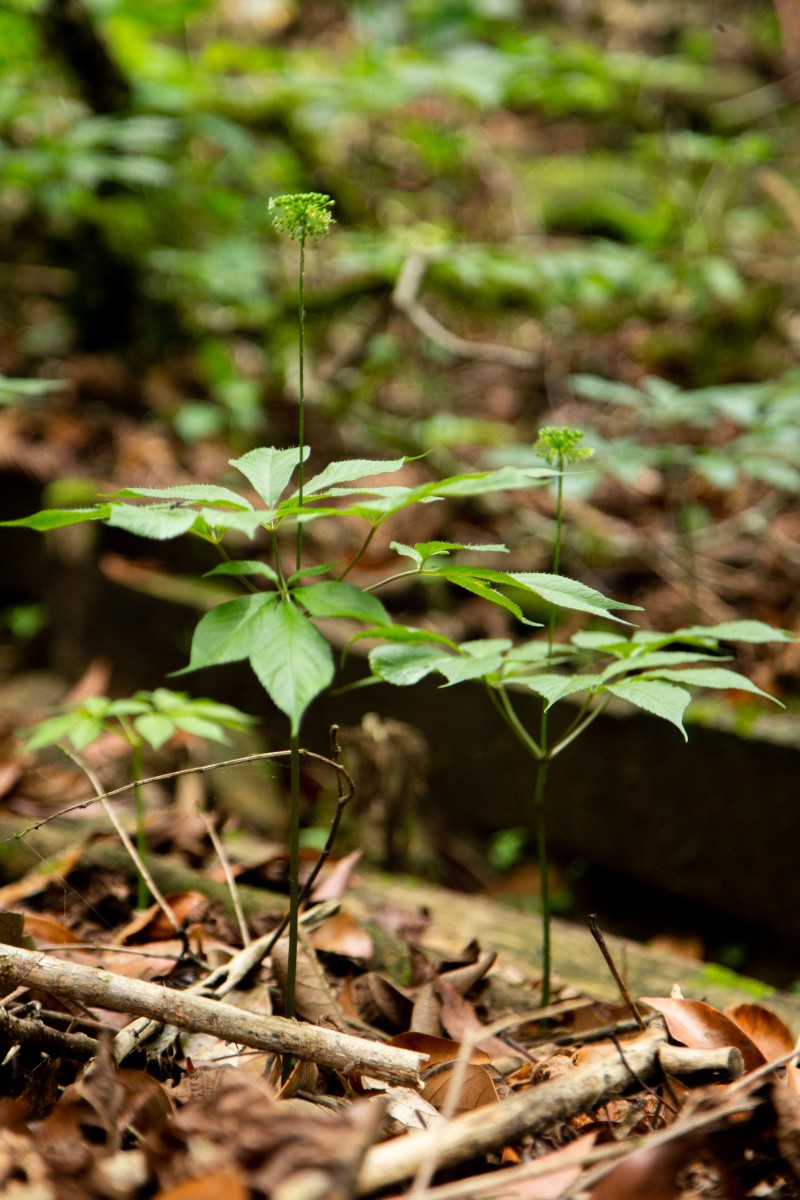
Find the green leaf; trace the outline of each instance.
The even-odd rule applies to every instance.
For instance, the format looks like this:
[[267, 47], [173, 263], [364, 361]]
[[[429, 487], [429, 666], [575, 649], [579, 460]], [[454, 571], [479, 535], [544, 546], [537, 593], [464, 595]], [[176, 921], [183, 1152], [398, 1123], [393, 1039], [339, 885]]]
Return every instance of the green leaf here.
[[404, 458], [393, 460], [381, 460], [359, 459], [337, 461], [329, 463], [324, 469], [304, 483], [304, 495], [318, 494], [337, 484], [356, 481], [374, 476], [393, 473], [401, 469], [408, 460]]
[[417, 544], [413, 548], [397, 542], [390, 543], [391, 547], [395, 549], [400, 553], [412, 558], [420, 565], [432, 558], [441, 555], [448, 555], [452, 552], [461, 550], [483, 552], [493, 552], [508, 553], [508, 548], [503, 544], [479, 544], [457, 543], [442, 541], [431, 541]]
[[190, 503], [228, 503], [239, 509], [252, 510], [252, 506], [246, 498], [227, 488], [215, 485], [184, 484], [179, 486], [160, 488], [125, 488], [109, 495], [109, 499], [140, 497], [147, 497], [172, 501], [184, 501]]
[[519, 684], [548, 700], [547, 706], [548, 710], [555, 704], [567, 696], [583, 691], [595, 689], [601, 685], [603, 681], [601, 676], [592, 674], [566, 676], [553, 673], [544, 673], [527, 677], [519, 680]]
[[203, 739], [215, 741], [225, 744], [229, 740], [218, 723], [204, 718], [197, 714], [188, 712], [183, 714], [176, 714], [173, 718], [175, 726], [182, 731]]
[[643, 677], [648, 678], [657, 678], [701, 688], [722, 689], [735, 689], [759, 695], [783, 707], [777, 699], [757, 686], [745, 676], [736, 671], [722, 668], [708, 668], [701, 667], [688, 669], [672, 668], [657, 670], [647, 670]]
[[[205, 698], [192, 698], [180, 693], [171, 693], [178, 698], [174, 705], [165, 705], [165, 710], [175, 716], [196, 716], [233, 729], [246, 730], [257, 723], [257, 718], [245, 713], [233, 706], [221, 703]], [[156, 689], [153, 695], [155, 701], [157, 694], [166, 689]]]
[[268, 527], [278, 518], [279, 514], [276, 510], [266, 509], [248, 511], [242, 510], [202, 508], [196, 514], [198, 521], [203, 520], [207, 527], [216, 532], [231, 530], [235, 530], [252, 538], [263, 528]]
[[240, 597], [217, 606], [202, 617], [194, 631], [189, 666], [173, 674], [179, 675], [202, 667], [238, 661], [249, 657], [259, 648], [265, 624], [278, 601], [277, 593], [261, 593]]
[[259, 560], [234, 560], [220, 563], [204, 574], [203, 578], [216, 575], [239, 576], [256, 575], [263, 576], [274, 582], [278, 582], [278, 575], [272, 567]]
[[392, 541], [389, 546], [402, 556], [410, 558], [415, 564], [420, 569], [424, 561], [422, 555], [417, 548], [396, 541]]
[[369, 663], [373, 672], [379, 679], [397, 686], [410, 686], [438, 669], [452, 657], [431, 645], [415, 644], [393, 644], [373, 649], [369, 655]]
[[678, 641], [687, 638], [700, 638], [707, 640], [750, 643], [754, 644], [774, 642], [791, 642], [797, 640], [798, 634], [777, 628], [756, 620], [736, 620], [712, 626], [695, 626], [677, 630], [672, 635], [672, 640]]
[[75, 716], [73, 712], [48, 718], [36, 724], [25, 740], [25, 748], [29, 751], [34, 751], [60, 742], [67, 738], [75, 724]]
[[357, 633], [351, 637], [344, 648], [343, 655], [355, 641], [367, 639], [379, 639], [383, 642], [406, 645], [423, 645], [446, 646], [456, 652], [459, 648], [457, 643], [444, 635], [429, 631], [394, 624], [386, 626], [371, 627]]
[[482, 654], [467, 654], [457, 657], [449, 655], [442, 661], [438, 668], [445, 677], [448, 683], [442, 686], [451, 686], [455, 684], [496, 674], [501, 669], [503, 662], [503, 654], [501, 650], [487, 651]]
[[311, 567], [304, 567], [288, 576], [286, 581], [290, 585], [300, 579], [322, 575], [330, 571], [336, 565], [333, 563], [321, 564]]
[[438, 497], [456, 496], [467, 497], [489, 494], [493, 492], [543, 486], [559, 473], [549, 468], [539, 467], [522, 468], [513, 466], [504, 466], [490, 471], [457, 475], [412, 490], [411, 496], [416, 499], [428, 495]]
[[84, 716], [74, 720], [73, 727], [67, 736], [76, 751], [80, 752], [91, 744], [107, 730], [108, 726], [104, 721]]
[[173, 735], [175, 731], [175, 725], [172, 720], [162, 714], [150, 713], [138, 717], [132, 722], [136, 731], [155, 751], [161, 748]]
[[649, 652], [628, 655], [607, 666], [601, 675], [604, 682], [616, 676], [636, 672], [651, 674], [662, 674], [656, 668], [669, 668], [696, 662], [715, 662], [726, 661], [731, 657], [689, 650], [677, 651], [655, 649]]
[[181, 508], [177, 509], [146, 505], [142, 506], [113, 504], [107, 522], [109, 526], [121, 529], [133, 534], [158, 540], [166, 540], [177, 537], [186, 532], [194, 525], [198, 514], [192, 508]]
[[566, 643], [553, 643], [552, 654], [547, 640], [530, 640], [513, 647], [507, 655], [507, 661], [510, 668], [523, 672], [534, 666], [539, 666], [550, 660], [563, 659], [574, 657], [575, 652], [572, 646]]
[[[267, 507], [271, 509], [276, 505], [300, 460], [300, 448], [277, 449], [272, 447], [263, 447], [252, 450], [240, 458], [229, 460], [229, 464], [242, 473], [250, 482]], [[306, 445], [303, 449], [303, 461], [307, 459], [311, 448]]]
[[293, 590], [292, 595], [311, 616], [320, 618], [335, 617], [351, 618], [373, 625], [391, 625], [391, 619], [383, 605], [377, 598], [353, 584], [343, 581], [328, 581], [300, 587]]
[[628, 654], [631, 644], [629, 640], [621, 638], [620, 634], [613, 630], [605, 631], [585, 630], [573, 634], [571, 638], [572, 645], [582, 649], [605, 652], [611, 654]]
[[28, 517], [11, 520], [0, 521], [0, 527], [21, 527], [28, 528], [38, 531], [45, 531], [94, 520], [108, 519], [112, 506], [104, 504], [88, 508], [62, 509], [48, 509], [42, 510]]
[[479, 575], [474, 574], [471, 568], [458, 566], [449, 568], [442, 568], [428, 573], [443, 577], [452, 583], [512, 613], [520, 622], [532, 627], [540, 627], [541, 623], [531, 621], [525, 617], [520, 608], [516, 603], [502, 593], [495, 590]]
[[509, 582], [533, 592], [547, 602], [562, 608], [589, 613], [593, 615], [628, 624], [622, 619], [611, 614], [610, 609], [620, 609], [641, 611], [641, 607], [613, 600], [594, 589], [575, 580], [563, 576], [544, 573], [508, 572]]
[[686, 708], [691, 699], [691, 694], [683, 688], [670, 683], [639, 677], [621, 680], [605, 689], [621, 699], [675, 725], [681, 732], [684, 740], [688, 740], [682, 719]]
[[510, 638], [484, 638], [474, 639], [460, 643], [459, 649], [465, 654], [474, 657], [481, 657], [488, 654], [497, 653], [504, 654], [513, 649], [513, 643]]
[[299, 610], [296, 605], [287, 600], [283, 600], [267, 614], [260, 630], [258, 648], [250, 653], [250, 662], [259, 680], [276, 706], [290, 718], [292, 733], [297, 733], [303, 715], [311, 701], [330, 684], [335, 671], [330, 647], [321, 634]]

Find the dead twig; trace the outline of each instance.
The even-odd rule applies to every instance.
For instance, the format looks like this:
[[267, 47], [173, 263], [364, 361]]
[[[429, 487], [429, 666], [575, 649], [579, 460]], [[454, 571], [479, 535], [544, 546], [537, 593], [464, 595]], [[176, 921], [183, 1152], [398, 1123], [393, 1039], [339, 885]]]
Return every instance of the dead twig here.
[[47, 955], [11, 946], [0, 947], [0, 981], [13, 986], [26, 985], [56, 996], [115, 1011], [140, 1015], [193, 1032], [206, 1032], [232, 1043], [320, 1063], [345, 1075], [367, 1074], [392, 1082], [417, 1086], [425, 1055], [282, 1018], [248, 1012], [220, 1002], [75, 963], [66, 963]]
[[206, 828], [208, 835], [223, 871], [230, 895], [243, 946], [248, 947], [251, 941], [246, 919], [241, 903], [237, 885], [232, 871], [230, 862], [221, 839], [208, 813], [203, 812], [201, 816]]
[[[18, 833], [14, 834], [14, 840], [21, 840], [54, 821], [76, 811], [82, 811], [96, 803], [116, 798], [136, 788], [192, 774], [202, 774], [221, 768], [290, 756], [290, 750], [254, 753], [208, 764], [200, 764], [132, 781], [126, 784], [70, 805], [29, 826]], [[301, 748], [300, 756], [331, 767], [344, 778], [352, 795], [354, 788], [352, 780], [344, 767], [321, 754]]]
[[51, 1029], [41, 1019], [17, 1017], [7, 1012], [5, 1008], [0, 1007], [0, 1040], [6, 1050], [14, 1045], [28, 1045], [37, 1048], [45, 1055], [55, 1058], [65, 1058], [80, 1061], [88, 1060], [98, 1053], [99, 1044], [95, 1038], [79, 1032], [68, 1032]]
[[[567, 1119], [577, 1113], [593, 1110], [600, 1103], [626, 1091], [641, 1078], [656, 1077], [661, 1073], [660, 1052], [666, 1045], [666, 1031], [662, 1024], [653, 1024], [644, 1034], [625, 1044], [625, 1061], [616, 1053], [586, 1064], [537, 1086], [511, 1096], [492, 1108], [484, 1107], [456, 1117], [445, 1126], [395, 1139], [368, 1152], [358, 1180], [357, 1194], [363, 1196], [384, 1187], [398, 1184], [413, 1176], [432, 1151], [438, 1167], [460, 1163]], [[669, 1047], [669, 1071], [681, 1075], [687, 1066], [693, 1072], [709, 1060], [705, 1052], [687, 1051], [679, 1047]]]
[[596, 914], [591, 913], [588, 917], [590, 931], [600, 950], [625, 1004], [641, 1031], [646, 1029], [645, 1023], [634, 1002], [629, 990], [615, 964], [608, 948], [603, 934], [599, 927]]
[[406, 259], [399, 273], [392, 295], [392, 304], [425, 336], [437, 345], [459, 358], [495, 361], [521, 369], [532, 369], [541, 366], [541, 353], [465, 339], [455, 334], [440, 323], [420, 302], [418, 297], [424, 276], [432, 260], [429, 254], [414, 252]]
[[[733, 1104], [727, 1104], [679, 1121], [665, 1129], [649, 1134], [630, 1138], [625, 1141], [584, 1150], [577, 1150], [572, 1154], [562, 1151], [557, 1155], [549, 1154], [530, 1162], [495, 1172], [427, 1189], [417, 1200], [476, 1200], [489, 1194], [502, 1196], [507, 1190], [511, 1195], [520, 1184], [566, 1170], [571, 1167], [583, 1168], [597, 1165], [598, 1169], [591, 1177], [593, 1183], [630, 1155], [644, 1149], [655, 1149], [668, 1143], [713, 1129], [730, 1118], [753, 1112], [759, 1102], [739, 1100]], [[582, 1193], [589, 1181], [585, 1175], [577, 1185]]]
[[184, 931], [174, 912], [154, 880], [152, 875], [112, 807], [108, 802], [98, 778], [90, 766], [84, 762], [80, 755], [64, 746], [63, 751], [79, 768], [86, 775], [96, 792], [96, 798], [101, 804], [116, 833], [140, 876], [144, 881], [156, 903], [179, 938], [184, 938]]

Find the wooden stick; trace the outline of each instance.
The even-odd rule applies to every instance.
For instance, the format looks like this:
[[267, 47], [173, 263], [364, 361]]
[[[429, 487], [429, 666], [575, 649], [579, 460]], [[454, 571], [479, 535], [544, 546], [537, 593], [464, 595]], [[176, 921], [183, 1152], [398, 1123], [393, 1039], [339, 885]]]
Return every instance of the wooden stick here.
[[588, 914], [588, 919], [590, 931], [598, 946], [620, 992], [622, 998], [632, 1015], [640, 1030], [644, 1031], [645, 1023], [635, 1004], [627, 986], [616, 966], [609, 950], [603, 934], [599, 927], [596, 913]]
[[[419, 1200], [479, 1200], [487, 1194], [513, 1194], [515, 1187], [572, 1167], [582, 1168], [604, 1163], [602, 1174], [608, 1173], [621, 1161], [640, 1152], [648, 1152], [668, 1143], [685, 1139], [724, 1127], [729, 1117], [750, 1117], [762, 1101], [738, 1097], [734, 1103], [720, 1103], [719, 1107], [701, 1111], [687, 1118], [682, 1117], [673, 1124], [655, 1132], [631, 1137], [619, 1142], [597, 1146], [588, 1150], [576, 1149], [569, 1154], [565, 1146], [559, 1153], [545, 1154], [531, 1161], [490, 1173], [439, 1185], [427, 1190]], [[593, 1181], [601, 1177], [601, 1171], [596, 1169], [591, 1176]], [[585, 1193], [586, 1176], [579, 1183]], [[399, 1200], [399, 1195], [388, 1199]]]
[[83, 1004], [147, 1017], [188, 1031], [210, 1033], [228, 1042], [313, 1061], [348, 1075], [368, 1074], [393, 1083], [418, 1086], [420, 1069], [428, 1056], [285, 1019], [248, 1012], [220, 1002], [75, 963], [63, 962], [52, 956], [5, 945], [0, 947], [0, 983], [29, 986], [63, 998], [78, 1000]]
[[[546, 1082], [510, 1096], [495, 1106], [484, 1107], [456, 1117], [448, 1124], [429, 1131], [412, 1133], [369, 1150], [357, 1182], [357, 1195], [362, 1196], [412, 1177], [434, 1146], [437, 1167], [460, 1163], [566, 1119], [579, 1112], [590, 1111], [604, 1101], [636, 1086], [642, 1077], [656, 1077], [660, 1071], [660, 1053], [666, 1045], [666, 1031], [663, 1025], [653, 1023], [643, 1035], [623, 1044], [624, 1062], [618, 1053], [586, 1064]], [[681, 1074], [686, 1066], [696, 1072], [702, 1060], [718, 1069], [722, 1063], [718, 1057], [669, 1046], [669, 1070]], [[742, 1065], [726, 1053], [723, 1057], [736, 1070]]]
[[53, 1058], [62, 1057], [79, 1061], [85, 1061], [98, 1053], [99, 1043], [95, 1038], [80, 1032], [68, 1032], [52, 1029], [40, 1019], [23, 1018], [12, 1015], [0, 1006], [0, 1043], [5, 1049], [14, 1045], [31, 1045]]

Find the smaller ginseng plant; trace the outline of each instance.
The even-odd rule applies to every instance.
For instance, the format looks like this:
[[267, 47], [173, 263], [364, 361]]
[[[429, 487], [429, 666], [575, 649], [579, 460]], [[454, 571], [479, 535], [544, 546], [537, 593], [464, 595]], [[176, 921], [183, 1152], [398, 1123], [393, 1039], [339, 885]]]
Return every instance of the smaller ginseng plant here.
[[[685, 740], [684, 714], [694, 692], [710, 689], [746, 691], [779, 703], [737, 670], [723, 664], [730, 661], [733, 644], [794, 641], [795, 635], [755, 620], [735, 620], [711, 626], [694, 625], [664, 633], [647, 630], [625, 631], [629, 623], [611, 610], [635, 610], [636, 606], [610, 601], [600, 593], [559, 573], [564, 534], [563, 480], [566, 469], [590, 457], [591, 452], [580, 446], [584, 432], [572, 428], [542, 427], [535, 449], [556, 474], [556, 524], [550, 573], [503, 572], [460, 565], [452, 556], [476, 548], [445, 542], [394, 546], [414, 564], [406, 574], [446, 581], [502, 603], [519, 619], [526, 620], [506, 589], [532, 590], [551, 606], [545, 633], [520, 642], [507, 638], [476, 639], [459, 643], [441, 635], [408, 628], [403, 643], [397, 625], [392, 632], [398, 644], [376, 646], [369, 654], [371, 670], [378, 679], [403, 687], [435, 673], [444, 677], [445, 685], [481, 680], [492, 704], [532, 760], [531, 815], [540, 873], [542, 920], [542, 1004], [549, 1004], [552, 989], [551, 910], [546, 829], [550, 764], [574, 745], [614, 698], [672, 724]], [[557, 609], [569, 609], [612, 627], [583, 629], [564, 641], [556, 641]], [[520, 715], [517, 697], [528, 692], [542, 698], [538, 719], [531, 728]], [[554, 738], [549, 717], [555, 704], [571, 704], [567, 725]]]

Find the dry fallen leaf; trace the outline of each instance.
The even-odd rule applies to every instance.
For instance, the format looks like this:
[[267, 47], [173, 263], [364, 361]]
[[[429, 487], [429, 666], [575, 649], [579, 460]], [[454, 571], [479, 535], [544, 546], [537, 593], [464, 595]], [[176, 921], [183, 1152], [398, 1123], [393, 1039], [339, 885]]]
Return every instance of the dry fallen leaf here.
[[339, 999], [344, 1013], [383, 1030], [390, 1031], [407, 1029], [410, 1023], [413, 1005], [409, 996], [383, 975], [371, 971], [346, 981], [340, 993]]
[[236, 1168], [228, 1167], [194, 1179], [189, 1179], [159, 1192], [153, 1200], [223, 1200], [250, 1200], [251, 1192], [241, 1172]]
[[675, 1041], [692, 1048], [707, 1049], [726, 1047], [736, 1047], [742, 1052], [746, 1073], [764, 1064], [765, 1058], [762, 1052], [745, 1032], [730, 1018], [704, 1002], [684, 999], [643, 997], [640, 1001], [649, 1005], [663, 1015], [670, 1035]]
[[725, 1015], [732, 1020], [759, 1049], [767, 1062], [779, 1058], [795, 1048], [795, 1039], [782, 1019], [767, 1009], [758, 1004], [744, 1003], [734, 1006], [730, 1006], [724, 1010]]
[[[417, 1032], [408, 1032], [391, 1039], [388, 1044], [428, 1055], [428, 1062], [422, 1075], [424, 1099], [440, 1110], [444, 1107], [462, 1049], [458, 1042]], [[454, 1112], [465, 1112], [484, 1105], [497, 1102], [498, 1094], [493, 1080], [486, 1068], [490, 1063], [490, 1057], [482, 1050], [474, 1047], [469, 1053], [467, 1068], [461, 1085]]]
[[363, 849], [357, 849], [336, 862], [328, 861], [322, 871], [311, 893], [312, 902], [317, 903], [323, 900], [340, 899], [347, 891], [354, 870], [364, 853]]
[[697, 1138], [693, 1137], [685, 1140], [673, 1141], [631, 1153], [596, 1184], [591, 1193], [591, 1200], [680, 1200], [685, 1194], [678, 1180], [679, 1175], [693, 1153], [697, 1152]]
[[340, 911], [323, 922], [309, 934], [309, 943], [316, 950], [363, 961], [370, 961], [374, 951], [372, 940], [367, 932], [349, 913]]
[[588, 1133], [534, 1161], [533, 1162], [554, 1167], [564, 1159], [566, 1164], [542, 1176], [526, 1179], [520, 1171], [521, 1178], [504, 1180], [501, 1175], [498, 1179], [497, 1200], [559, 1200], [578, 1180], [583, 1169], [579, 1159], [593, 1149], [597, 1133]]
[[[298, 1016], [317, 1024], [324, 1022], [343, 1029], [346, 1024], [344, 1011], [339, 1004], [315, 955], [301, 938], [298, 948], [295, 985], [295, 1009]], [[275, 976], [282, 988], [285, 989], [288, 969], [289, 943], [285, 935], [278, 940], [272, 951], [272, 965]]]
[[456, 1079], [457, 1067], [455, 1063], [444, 1063], [426, 1071], [423, 1076], [423, 1098], [430, 1102], [436, 1109], [442, 1111], [446, 1104], [453, 1116], [487, 1105], [497, 1103], [499, 1099], [497, 1090], [491, 1076], [485, 1067], [471, 1063], [467, 1065], [461, 1079], [455, 1103], [451, 1108], [450, 1093]]

